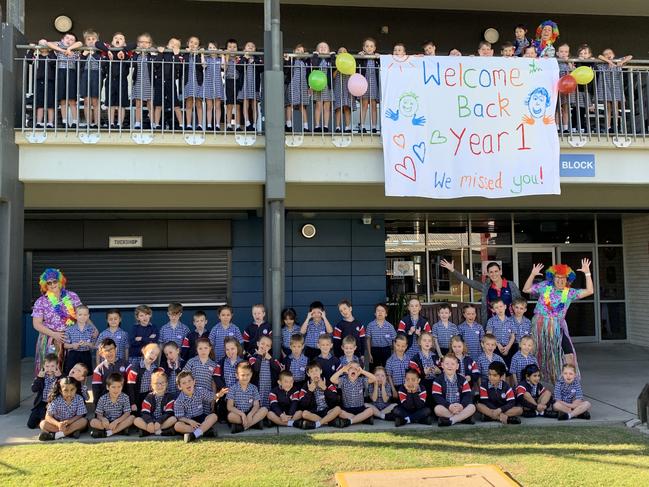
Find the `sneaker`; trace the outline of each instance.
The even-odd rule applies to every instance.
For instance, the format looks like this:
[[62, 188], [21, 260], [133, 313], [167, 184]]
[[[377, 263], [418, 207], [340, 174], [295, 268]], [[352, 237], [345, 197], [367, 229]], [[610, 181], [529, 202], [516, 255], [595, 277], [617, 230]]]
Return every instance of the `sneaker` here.
[[93, 428], [91, 428], [90, 435], [93, 438], [98, 439], [102, 438], [106, 438], [106, 431]]
[[395, 427], [400, 427], [406, 424], [406, 422], [404, 418], [396, 416], [394, 421]]
[[448, 427], [452, 425], [452, 423], [450, 419], [446, 418], [439, 418], [438, 421], [438, 427]]
[[552, 419], [556, 419], [558, 417], [558, 413], [555, 411], [548, 411], [546, 410], [542, 416], [543, 417]]
[[560, 421], [564, 421], [569, 419], [569, 417], [567, 413], [560, 412], [559, 414], [558, 412], [558, 418], [556, 418]]
[[536, 411], [529, 409], [525, 409], [523, 412], [522, 417], [527, 418], [534, 418], [537, 416]]
[[246, 126], [245, 130], [251, 132], [256, 133], [256, 129], [254, 125], [252, 124], [250, 124]]
[[196, 441], [197, 438], [196, 437], [193, 433], [186, 433], [183, 435], [183, 439], [185, 443], [188, 443]]
[[191, 125], [186, 125], [185, 128], [186, 131], [193, 131], [193, 126]]
[[585, 420], [590, 420], [591, 418], [591, 416], [589, 412], [587, 411], [581, 414], [582, 415], [577, 416], [577, 418]]
[[171, 428], [164, 429], [162, 430], [161, 435], [162, 436], [174, 436], [176, 433], [173, 427], [169, 427]]
[[517, 425], [521, 424], [521, 422], [520, 418], [513, 416], [507, 418], [507, 424], [517, 424]]
[[231, 427], [231, 433], [234, 434], [240, 433], [244, 431], [244, 429], [243, 425], [239, 424], [232, 424]]
[[53, 441], [55, 438], [54, 433], [48, 432], [41, 432], [38, 438], [40, 442], [41, 441]]
[[75, 129], [77, 128], [77, 124], [73, 122], [69, 124], [68, 125], [67, 127], [71, 129]]
[[[315, 424], [313, 421], [305, 420], [299, 420], [297, 421], [301, 421], [301, 426], [300, 424], [301, 429], [306, 430], [312, 430], [316, 428]], [[334, 420], [334, 426], [336, 421], [337, 420]]]

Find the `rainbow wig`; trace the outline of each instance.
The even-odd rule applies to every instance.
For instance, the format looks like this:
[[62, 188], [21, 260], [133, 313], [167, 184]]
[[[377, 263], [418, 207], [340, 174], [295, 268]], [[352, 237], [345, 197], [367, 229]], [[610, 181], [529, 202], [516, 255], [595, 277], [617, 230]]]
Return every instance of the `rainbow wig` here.
[[546, 20], [539, 25], [536, 30], [536, 40], [541, 43], [541, 36], [543, 28], [548, 25], [552, 27], [552, 34], [551, 38], [547, 42], [547, 44], [554, 44], [559, 36], [559, 31], [558, 27], [556, 23], [550, 20]]
[[39, 281], [40, 290], [43, 295], [47, 292], [47, 280], [57, 280], [59, 283], [62, 290], [66, 287], [67, 280], [63, 274], [59, 269], [51, 268], [46, 268], [40, 276]]
[[571, 268], [571, 267], [565, 264], [556, 264], [548, 268], [545, 275], [547, 279], [551, 284], [556, 276], [565, 276], [569, 285], [575, 280], [576, 276], [575, 272]]

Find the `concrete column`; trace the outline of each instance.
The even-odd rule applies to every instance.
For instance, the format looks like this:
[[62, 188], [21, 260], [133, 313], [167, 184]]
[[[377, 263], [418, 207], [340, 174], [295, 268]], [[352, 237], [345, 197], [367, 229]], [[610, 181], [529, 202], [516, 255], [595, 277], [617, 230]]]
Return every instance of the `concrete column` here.
[[25, 0], [7, 0], [6, 5], [7, 10], [6, 17], [6, 23], [15, 27], [20, 33], [24, 33], [25, 29]]

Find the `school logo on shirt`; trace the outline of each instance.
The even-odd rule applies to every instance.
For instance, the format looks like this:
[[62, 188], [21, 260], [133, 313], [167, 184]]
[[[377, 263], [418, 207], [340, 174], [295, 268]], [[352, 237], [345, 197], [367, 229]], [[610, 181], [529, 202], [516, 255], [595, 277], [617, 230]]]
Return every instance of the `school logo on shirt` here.
[[263, 334], [267, 334], [268, 332], [269, 331], [265, 329], [263, 330], [262, 331]]
[[208, 368], [207, 368], [210, 373], [212, 373], [214, 371], [214, 367], [209, 366]]
[[357, 327], [355, 329], [357, 332], [361, 330], [359, 329], [361, 328]]
[[505, 399], [506, 397], [506, 393], [502, 393], [501, 396], [501, 398]]
[[233, 332], [229, 332], [228, 335], [228, 336], [232, 336], [235, 334]]
[[574, 394], [576, 394], [576, 389], [571, 389], [571, 393]]
[[332, 365], [331, 368], [332, 371], [335, 371], [336, 370], [336, 366], [334, 365]]
[[182, 335], [176, 335], [177, 340], [178, 339], [182, 339]]
[[390, 334], [385, 334], [385, 338], [389, 339], [390, 338]]
[[120, 372], [124, 373], [123, 372], [127, 369], [123, 366], [120, 367]]
[[475, 330], [475, 332], [478, 336], [480, 333], [480, 331], [479, 330]]
[[300, 367], [300, 369], [299, 370], [303, 372], [304, 370], [305, 372], [305, 367]]

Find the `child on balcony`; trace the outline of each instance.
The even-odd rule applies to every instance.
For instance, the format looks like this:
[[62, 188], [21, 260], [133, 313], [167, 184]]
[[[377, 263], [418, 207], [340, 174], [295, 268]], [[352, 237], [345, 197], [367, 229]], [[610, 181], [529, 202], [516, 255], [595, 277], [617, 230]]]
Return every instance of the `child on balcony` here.
[[208, 131], [214, 129], [219, 131], [222, 114], [222, 101], [224, 98], [224, 90], [222, 77], [221, 73], [222, 69], [222, 57], [217, 52], [218, 46], [216, 42], [208, 42], [208, 54], [204, 58], [204, 68], [203, 95], [206, 105], [206, 122]]
[[260, 99], [261, 81], [261, 74], [263, 71], [263, 58], [248, 53], [256, 52], [256, 46], [252, 41], [247, 41], [244, 46], [245, 53], [242, 59], [243, 75], [243, 81], [237, 99], [243, 102], [243, 107], [244, 129], [248, 131], [256, 132], [258, 104]]
[[[368, 108], [369, 106], [370, 124], [370, 129], [372, 133], [377, 133], [378, 113], [378, 104], [380, 99], [379, 82], [379, 59], [358, 59], [358, 71], [365, 77], [368, 83], [368, 87], [366, 93], [362, 96], [361, 101], [360, 128], [364, 134], [368, 131], [364, 126], [367, 115]], [[364, 40], [361, 54], [368, 56], [376, 55], [376, 41], [369, 37]]]
[[323, 90], [314, 93], [313, 98], [315, 102], [314, 115], [314, 132], [329, 132], [330, 109], [330, 105], [333, 98], [332, 87], [333, 82], [332, 73], [332, 65], [330, 47], [325, 41], [318, 43], [312, 59], [312, 70], [319, 69], [325, 73], [327, 78], [327, 84]]
[[102, 65], [101, 54], [95, 47], [98, 40], [98, 35], [95, 31], [87, 30], [83, 33], [85, 49], [81, 52], [81, 73], [79, 90], [79, 94], [84, 100], [85, 125], [89, 126], [90, 129], [97, 129], [100, 122], [100, 114], [99, 98], [102, 87], [103, 78], [101, 74]]
[[203, 69], [203, 55], [198, 52], [200, 45], [199, 37], [191, 36], [187, 42], [187, 49], [189, 52], [184, 55], [183, 77], [186, 123], [186, 128], [191, 131], [195, 125], [197, 131], [202, 131], [203, 109], [202, 101]]
[[[308, 84], [308, 76], [310, 69], [310, 59], [306, 58], [292, 57], [284, 55], [284, 68], [286, 88], [286, 132], [292, 132], [294, 124], [294, 110], [299, 109], [300, 111], [303, 130], [307, 131], [309, 126], [308, 123], [306, 107], [309, 101], [310, 95], [310, 90]], [[296, 54], [304, 54], [306, 48], [301, 44], [297, 44], [293, 51]]]
[[[130, 101], [128, 95], [128, 76], [130, 69], [130, 59], [128, 51], [126, 49], [126, 40], [124, 34], [120, 32], [116, 32], [113, 36], [112, 40], [110, 44], [100, 41], [95, 42], [95, 47], [101, 50], [108, 59], [106, 81], [106, 97], [108, 104], [108, 120], [111, 129], [117, 129], [121, 128], [124, 122], [125, 114], [125, 108], [129, 105]], [[115, 51], [111, 51], [110, 48], [120, 48], [123, 50]]]
[[[241, 58], [235, 53], [238, 49], [238, 42], [234, 39], [230, 39], [226, 41], [226, 50], [230, 52], [224, 56], [223, 64], [225, 73], [225, 94], [226, 116], [226, 130], [238, 130], [240, 127], [240, 107], [237, 102], [237, 95], [243, 83], [243, 71], [241, 63]], [[233, 111], [235, 121], [232, 123], [233, 115]]]
[[[333, 73], [333, 89], [334, 99], [335, 121], [335, 132], [340, 134], [341, 130], [346, 133], [351, 133], [351, 123], [352, 97], [348, 89], [348, 83], [350, 76], [335, 70]], [[345, 47], [338, 48], [338, 54], [349, 52]]]
[[[152, 94], [153, 64], [153, 56], [148, 51], [138, 51], [133, 57], [134, 69], [132, 79], [132, 91], [131, 96], [135, 103], [135, 116], [134, 129], [141, 129], [143, 126], [143, 103], [147, 105], [148, 112], [150, 117], [153, 112]], [[147, 33], [142, 33], [137, 40], [137, 49], [144, 50], [151, 49], [153, 41], [151, 35]], [[129, 50], [135, 49], [129, 46]]]
[[619, 113], [621, 102], [624, 101], [624, 92], [622, 67], [634, 57], [629, 55], [615, 60], [615, 54], [611, 47], [603, 50], [598, 57], [603, 63], [596, 66], [598, 73], [598, 77], [596, 85], [596, 91], [599, 101], [605, 101], [607, 108], [605, 112], [606, 131], [610, 133], [616, 133], [622, 130], [621, 121], [619, 118]]
[[55, 119], [55, 90], [56, 68], [56, 55], [49, 49], [36, 49], [27, 53], [26, 57], [29, 64], [33, 64], [34, 76], [34, 90], [35, 128], [45, 128], [45, 109], [47, 112], [47, 128], [53, 128]]
[[[154, 64], [153, 84], [154, 128], [160, 127], [161, 123], [167, 127], [171, 128], [175, 125], [182, 130], [183, 126], [183, 119], [176, 81], [180, 78], [183, 58], [180, 54], [181, 43], [179, 39], [172, 38], [168, 41], [166, 49], [162, 47], [157, 48], [159, 53]], [[162, 119], [163, 110], [166, 115]], [[174, 121], [172, 113], [176, 115]]]

